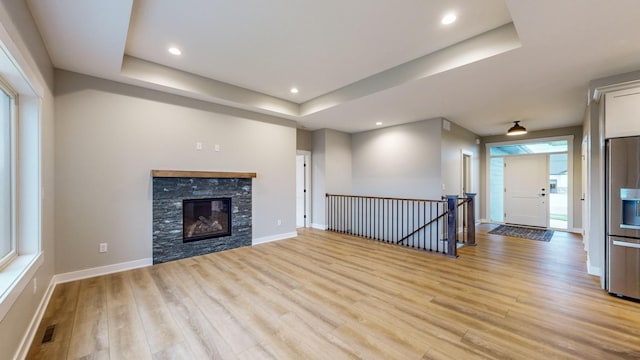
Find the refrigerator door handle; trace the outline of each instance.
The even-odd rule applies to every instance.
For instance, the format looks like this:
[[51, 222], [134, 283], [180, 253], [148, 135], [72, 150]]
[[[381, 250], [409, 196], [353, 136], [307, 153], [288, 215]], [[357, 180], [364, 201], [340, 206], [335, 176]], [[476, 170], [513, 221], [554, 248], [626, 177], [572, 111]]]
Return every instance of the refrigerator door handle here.
[[613, 242], [613, 246], [614, 245], [625, 247], [634, 248], [640, 249], [640, 244], [636, 243], [632, 243], [620, 241], [614, 240]]
[[636, 225], [620, 224], [620, 228], [627, 229], [640, 229], [640, 226]]

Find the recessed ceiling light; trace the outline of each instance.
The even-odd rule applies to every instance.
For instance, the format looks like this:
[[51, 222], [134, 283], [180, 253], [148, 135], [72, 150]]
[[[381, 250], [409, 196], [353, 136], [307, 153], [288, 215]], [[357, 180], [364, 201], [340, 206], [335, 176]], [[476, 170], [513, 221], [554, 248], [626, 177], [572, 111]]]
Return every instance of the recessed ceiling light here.
[[442, 18], [441, 23], [445, 25], [447, 25], [451, 24], [456, 21], [457, 17], [455, 14], [451, 13], [449, 13]]
[[168, 47], [168, 52], [172, 54], [177, 56], [182, 54], [181, 50], [176, 47], [170, 47], [169, 49]]
[[375, 125], [380, 126], [384, 123], [381, 122], [379, 121], [375, 123]]
[[290, 92], [294, 94], [296, 94], [300, 91], [295, 87], [294, 87], [290, 89]]

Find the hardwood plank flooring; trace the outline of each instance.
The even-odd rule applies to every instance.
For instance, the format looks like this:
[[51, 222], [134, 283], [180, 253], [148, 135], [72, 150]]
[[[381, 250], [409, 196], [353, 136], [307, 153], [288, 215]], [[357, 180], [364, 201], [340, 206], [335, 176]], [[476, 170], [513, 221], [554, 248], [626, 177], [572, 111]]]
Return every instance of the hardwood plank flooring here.
[[[640, 304], [608, 295], [599, 286], [599, 278], [586, 274], [586, 258], [580, 236], [556, 232], [550, 243], [487, 234], [492, 225], [480, 225], [477, 232], [477, 246], [461, 248], [457, 259], [324, 231], [302, 230], [296, 238], [176, 261], [145, 268], [57, 285], [28, 355], [29, 359], [406, 359], [640, 359]], [[46, 326], [58, 325], [52, 342], [40, 344]]]

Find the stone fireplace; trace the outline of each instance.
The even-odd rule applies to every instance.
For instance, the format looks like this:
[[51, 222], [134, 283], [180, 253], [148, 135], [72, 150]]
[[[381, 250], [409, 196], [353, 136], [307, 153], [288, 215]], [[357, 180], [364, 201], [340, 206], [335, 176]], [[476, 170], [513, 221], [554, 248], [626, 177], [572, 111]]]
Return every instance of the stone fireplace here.
[[236, 173], [152, 170], [153, 182], [153, 260], [154, 264], [250, 245], [252, 241], [252, 179], [256, 173]]

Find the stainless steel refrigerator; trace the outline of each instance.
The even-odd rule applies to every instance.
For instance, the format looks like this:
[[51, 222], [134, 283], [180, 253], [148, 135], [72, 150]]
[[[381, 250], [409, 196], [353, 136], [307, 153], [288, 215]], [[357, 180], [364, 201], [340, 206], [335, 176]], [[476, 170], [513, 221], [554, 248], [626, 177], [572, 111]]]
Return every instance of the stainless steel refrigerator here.
[[606, 248], [606, 288], [610, 293], [640, 300], [640, 137], [608, 139], [606, 145], [606, 185], [607, 189], [606, 198], [606, 229], [607, 233]]

